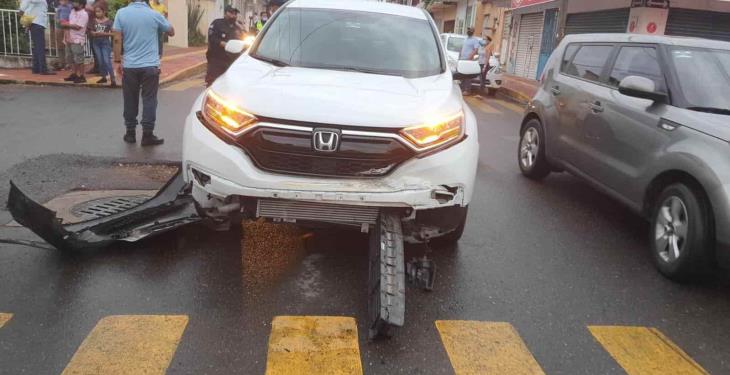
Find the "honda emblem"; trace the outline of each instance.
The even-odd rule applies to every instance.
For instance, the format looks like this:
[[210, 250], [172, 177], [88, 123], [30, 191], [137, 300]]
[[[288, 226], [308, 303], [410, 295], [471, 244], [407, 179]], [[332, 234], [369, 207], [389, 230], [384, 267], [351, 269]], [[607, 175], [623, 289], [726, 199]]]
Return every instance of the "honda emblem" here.
[[339, 146], [340, 135], [339, 131], [334, 130], [322, 129], [315, 129], [313, 133], [313, 137], [312, 141], [313, 149], [320, 152], [336, 152]]

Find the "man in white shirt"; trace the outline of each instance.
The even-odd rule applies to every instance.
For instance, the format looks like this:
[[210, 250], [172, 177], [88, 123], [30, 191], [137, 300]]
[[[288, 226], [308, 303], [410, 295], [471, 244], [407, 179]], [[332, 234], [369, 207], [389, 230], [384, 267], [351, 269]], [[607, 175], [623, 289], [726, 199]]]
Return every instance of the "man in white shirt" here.
[[54, 75], [55, 73], [49, 71], [47, 66], [46, 59], [45, 30], [48, 25], [48, 18], [47, 14], [48, 6], [46, 0], [21, 0], [20, 9], [21, 15], [32, 16], [33, 20], [30, 26], [30, 30], [32, 46], [32, 71], [34, 74], [47, 75]]

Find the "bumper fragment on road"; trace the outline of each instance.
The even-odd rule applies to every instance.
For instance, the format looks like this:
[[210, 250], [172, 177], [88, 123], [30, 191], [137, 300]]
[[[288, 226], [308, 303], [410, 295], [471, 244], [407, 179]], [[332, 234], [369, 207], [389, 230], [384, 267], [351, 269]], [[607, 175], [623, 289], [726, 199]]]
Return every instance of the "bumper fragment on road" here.
[[456, 321], [436, 321], [436, 325], [456, 375], [480, 374], [544, 375], [544, 372], [524, 343], [515, 329], [511, 324], [502, 322]]
[[28, 228], [57, 249], [68, 250], [77, 250], [104, 247], [116, 241], [134, 242], [152, 235], [159, 234], [182, 226], [200, 221], [201, 217], [197, 214], [192, 196], [189, 195], [189, 189], [179, 170], [153, 198], [133, 208], [107, 216], [74, 224], [63, 225], [55, 212], [30, 199], [11, 181], [11, 187], [8, 197], [8, 208], [14, 219], [20, 224]]
[[589, 330], [595, 338], [629, 375], [662, 375], [666, 374], [707, 375], [708, 373], [688, 355], [668, 338], [655, 328], [641, 327], [606, 326], [588, 326]]
[[266, 375], [273, 375], [285, 374], [290, 375], [303, 374], [363, 374], [360, 354], [356, 322], [354, 318], [346, 317], [292, 316], [278, 316], [273, 321], [269, 342]]
[[83, 342], [61, 375], [92, 374], [120, 375], [125, 374], [165, 374], [180, 341], [188, 322], [188, 316], [142, 315], [129, 315], [125, 316], [111, 316], [103, 318]]

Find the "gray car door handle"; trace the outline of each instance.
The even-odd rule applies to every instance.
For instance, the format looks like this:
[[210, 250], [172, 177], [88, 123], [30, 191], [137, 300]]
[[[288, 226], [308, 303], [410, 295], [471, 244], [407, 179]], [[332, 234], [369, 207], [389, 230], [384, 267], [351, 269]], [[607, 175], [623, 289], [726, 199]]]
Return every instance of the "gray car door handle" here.
[[591, 110], [595, 113], [600, 113], [604, 111], [604, 109], [599, 101], [594, 101], [590, 106]]
[[551, 91], [554, 96], [557, 96], [561, 94], [561, 91], [560, 91], [558, 86], [553, 86], [555, 87], [551, 88]]

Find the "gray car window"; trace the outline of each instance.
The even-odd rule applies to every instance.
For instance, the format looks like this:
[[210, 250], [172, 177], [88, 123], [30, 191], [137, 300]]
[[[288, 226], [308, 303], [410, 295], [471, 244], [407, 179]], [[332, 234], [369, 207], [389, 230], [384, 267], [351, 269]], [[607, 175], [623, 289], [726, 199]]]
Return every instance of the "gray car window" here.
[[652, 80], [655, 84], [656, 91], [666, 93], [666, 83], [659, 63], [656, 49], [652, 47], [641, 47], [630, 46], [626, 47], [622, 47], [617, 58], [609, 78], [609, 84], [617, 88], [619, 84], [626, 76], [641, 76]]
[[600, 81], [600, 77], [605, 65], [613, 50], [613, 46], [603, 46], [583, 45], [576, 54], [572, 61], [566, 66], [565, 73], [589, 80], [594, 81]]
[[561, 72], [566, 72], [566, 69], [568, 65], [571, 61], [576, 52], [580, 45], [576, 44], [571, 44], [566, 47], [563, 57], [561, 65]]
[[671, 51], [671, 58], [676, 71], [682, 93], [685, 99], [687, 107], [695, 107], [714, 108], [722, 110], [730, 110], [730, 50], [718, 50], [699, 48], [675, 47]]

